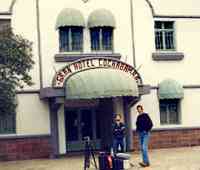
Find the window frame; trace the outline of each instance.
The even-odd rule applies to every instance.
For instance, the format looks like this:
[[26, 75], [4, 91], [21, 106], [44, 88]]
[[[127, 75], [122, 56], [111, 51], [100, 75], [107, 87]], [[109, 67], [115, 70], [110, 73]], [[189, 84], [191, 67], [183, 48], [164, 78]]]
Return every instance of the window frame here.
[[[181, 99], [161, 99], [159, 100], [159, 104], [160, 120], [160, 125], [180, 125], [181, 123]], [[177, 113], [177, 117], [178, 117], [176, 122], [174, 123], [175, 122], [170, 122], [170, 115], [173, 113], [171, 113], [169, 108], [170, 104], [175, 104], [172, 102], [176, 102]], [[161, 117], [162, 112], [161, 111], [161, 105], [162, 105], [165, 104], [166, 109], [166, 113], [164, 113], [168, 115], [166, 115], [167, 119], [165, 122], [162, 122]]]
[[[3, 125], [0, 125], [0, 135], [11, 134], [16, 134], [16, 114], [8, 114], [4, 115], [1, 115], [0, 118], [1, 119], [0, 122], [1, 124], [1, 122], [4, 121]], [[7, 130], [3, 129], [4, 130], [1, 129], [3, 126], [4, 125], [8, 122], [5, 121], [11, 121], [12, 120], [11, 124], [12, 123], [14, 124], [10, 125], [4, 126], [4, 128], [10, 128], [7, 126], [12, 126], [12, 129]], [[2, 120], [2, 116], [3, 118], [3, 120]]]
[[[108, 26], [106, 27], [96, 27], [90, 28], [90, 48], [92, 52], [113, 52], [114, 50], [114, 28], [112, 27], [108, 27]], [[110, 40], [111, 44], [110, 46], [112, 48], [107, 50], [106, 49], [102, 47], [104, 47], [103, 38], [103, 29], [107, 29], [109, 28], [111, 31], [111, 39], [110, 37], [111, 41]], [[94, 49], [93, 46], [92, 42], [93, 42], [92, 40], [93, 36], [92, 38], [92, 33], [93, 29], [99, 29], [98, 33], [99, 35], [98, 40], [99, 38], [98, 47], [99, 45], [99, 49]]]
[[[163, 52], [172, 51], [172, 52], [176, 51], [177, 47], [176, 40], [176, 22], [173, 20], [154, 20], [154, 36], [155, 42], [154, 40], [155, 46], [156, 52], [157, 51], [165, 51]], [[173, 36], [173, 48], [167, 49], [166, 46], [166, 40], [165, 42], [166, 38], [166, 32], [172, 32]], [[160, 49], [156, 47], [157, 46], [156, 43], [156, 34], [157, 32], [161, 32], [162, 36], [162, 42], [163, 48], [161, 49], [160, 47]], [[164, 24], [168, 22], [172, 22], [172, 27], [174, 28], [170, 28], [168, 29], [164, 28]], [[156, 22], [161, 22], [161, 28], [156, 28]]]
[[[80, 52], [80, 53], [83, 52], [84, 46], [84, 28], [80, 26], [63, 26], [65, 27], [60, 27], [59, 30], [59, 52], [61, 53]], [[79, 32], [81, 36], [79, 37], [81, 37], [80, 40], [80, 49], [78, 50], [73, 50], [73, 45], [72, 30], [76, 28], [78, 28], [82, 31], [79, 31]], [[66, 29], [67, 32], [68, 30], [67, 35], [68, 45], [67, 47], [63, 47], [62, 49], [62, 43], [64, 42], [61, 42], [61, 29]]]

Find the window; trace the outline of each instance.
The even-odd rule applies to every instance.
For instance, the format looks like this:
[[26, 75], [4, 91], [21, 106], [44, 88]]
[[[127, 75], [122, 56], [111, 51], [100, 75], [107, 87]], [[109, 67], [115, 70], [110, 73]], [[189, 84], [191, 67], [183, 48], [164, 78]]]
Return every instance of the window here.
[[113, 28], [111, 27], [95, 27], [90, 29], [91, 41], [91, 50], [94, 51], [112, 51], [113, 49]]
[[0, 134], [8, 134], [15, 133], [16, 121], [15, 114], [9, 114], [11, 115], [7, 114], [2, 114], [4, 115], [0, 115]]
[[160, 123], [163, 124], [180, 124], [180, 111], [179, 107], [180, 103], [180, 99], [163, 99], [165, 100], [160, 100]]
[[83, 27], [79, 27], [75, 26], [73, 27], [60, 27], [59, 30], [59, 34], [60, 48], [60, 52], [65, 52], [82, 51], [83, 49]]
[[155, 30], [155, 41], [156, 49], [159, 50], [175, 50], [174, 37], [175, 36], [174, 33], [174, 22], [172, 21], [155, 21], [155, 26], [154, 24]]

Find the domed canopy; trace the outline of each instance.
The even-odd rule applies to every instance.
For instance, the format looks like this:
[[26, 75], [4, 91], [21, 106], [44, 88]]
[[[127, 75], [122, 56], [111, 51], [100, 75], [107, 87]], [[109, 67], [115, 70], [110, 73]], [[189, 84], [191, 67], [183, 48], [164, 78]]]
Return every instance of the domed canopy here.
[[68, 8], [64, 9], [59, 13], [59, 14], [56, 21], [56, 29], [60, 28], [58, 27], [71, 26], [76, 26], [85, 27], [85, 23], [84, 18], [82, 14], [79, 10]]
[[100, 9], [93, 11], [90, 15], [88, 19], [88, 26], [89, 28], [96, 27], [105, 27], [103, 26], [113, 27], [113, 29], [116, 25], [115, 19], [112, 13], [109, 11], [105, 9]]
[[124, 72], [110, 69], [92, 69], [84, 71], [75, 74], [69, 78], [66, 82], [65, 90], [66, 94], [65, 98], [68, 100], [79, 99], [89, 99], [106, 98], [122, 96], [138, 97], [139, 95], [138, 86], [136, 82], [133, 78], [133, 77], [129, 75]]
[[159, 85], [159, 88], [158, 93], [159, 99], [180, 99], [184, 97], [184, 90], [181, 84], [180, 85], [177, 81], [170, 79], [165, 79], [167, 80], [163, 80]]

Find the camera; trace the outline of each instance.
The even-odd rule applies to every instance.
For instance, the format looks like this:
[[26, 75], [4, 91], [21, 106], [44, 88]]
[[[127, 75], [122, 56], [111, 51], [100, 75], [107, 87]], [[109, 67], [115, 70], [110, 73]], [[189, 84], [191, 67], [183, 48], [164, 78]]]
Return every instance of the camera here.
[[85, 136], [84, 138], [83, 136], [83, 140], [87, 142], [90, 142], [90, 137], [89, 136]]

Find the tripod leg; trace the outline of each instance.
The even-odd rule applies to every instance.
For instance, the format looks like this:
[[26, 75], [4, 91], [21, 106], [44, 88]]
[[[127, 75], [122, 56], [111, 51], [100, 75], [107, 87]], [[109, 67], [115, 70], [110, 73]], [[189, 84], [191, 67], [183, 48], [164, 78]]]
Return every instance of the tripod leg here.
[[97, 169], [97, 165], [94, 153], [92, 150], [91, 152], [93, 159], [96, 170]]
[[90, 167], [90, 153], [89, 148], [86, 144], [86, 148], [84, 158], [84, 170], [85, 170]]

